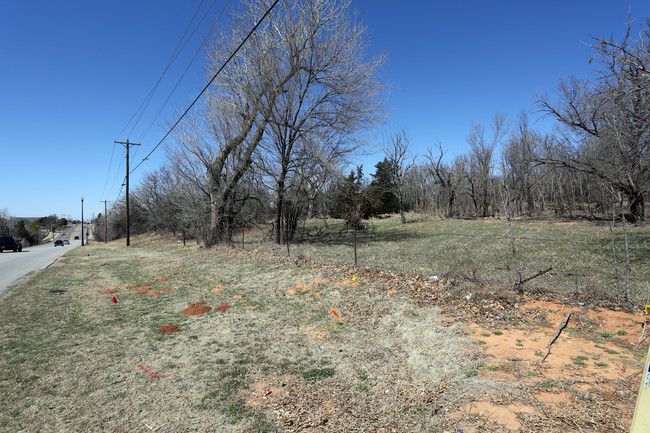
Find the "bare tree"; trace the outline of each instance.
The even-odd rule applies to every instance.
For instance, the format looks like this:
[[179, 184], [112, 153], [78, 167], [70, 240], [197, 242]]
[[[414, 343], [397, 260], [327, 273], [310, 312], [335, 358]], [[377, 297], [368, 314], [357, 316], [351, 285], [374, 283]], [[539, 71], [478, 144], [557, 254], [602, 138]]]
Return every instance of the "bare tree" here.
[[539, 97], [538, 104], [541, 110], [557, 120], [567, 128], [567, 157], [560, 159], [546, 157], [545, 162], [564, 166], [596, 177], [605, 185], [611, 185], [628, 199], [631, 219], [643, 220], [645, 216], [644, 196], [650, 188], [650, 26], [648, 21], [643, 25], [637, 41], [631, 38], [632, 24], [628, 21], [626, 33], [621, 42], [607, 39], [593, 38], [594, 42], [590, 46], [594, 52], [595, 63], [600, 66], [594, 69], [594, 78], [589, 81], [582, 81], [574, 77], [560, 81], [557, 91], [558, 101], [552, 101], [546, 96]]
[[[294, 198], [304, 194], [295, 194], [299, 191], [306, 192], [307, 185], [300, 182], [310, 179], [301, 172], [312, 172], [315, 166], [326, 166], [344, 161], [360, 144], [359, 132], [376, 124], [383, 112], [383, 102], [381, 98], [382, 84], [378, 78], [378, 70], [385, 60], [382, 55], [366, 60], [366, 52], [368, 45], [365, 28], [353, 21], [349, 12], [349, 0], [339, 1], [320, 1], [316, 7], [322, 15], [319, 27], [314, 26], [311, 40], [299, 57], [300, 68], [286, 84], [283, 92], [279, 94], [273, 107], [266, 138], [261, 142], [261, 154], [258, 160], [271, 180], [271, 188], [276, 193], [275, 210], [274, 239], [278, 244], [285, 241], [287, 227], [283, 232], [281, 222], [285, 209], [285, 197], [291, 188]], [[307, 208], [307, 203], [292, 208]]]
[[0, 210], [0, 235], [3, 236], [10, 235], [11, 231], [10, 222], [10, 216], [8, 210], [5, 208], [1, 209]]
[[515, 205], [521, 215], [524, 211], [529, 215], [534, 215], [536, 207], [535, 199], [537, 195], [535, 188], [539, 177], [537, 148], [540, 140], [539, 134], [531, 129], [527, 116], [524, 112], [519, 118], [514, 132], [505, 143], [502, 151], [504, 174], [512, 186], [507, 195], [514, 195]]
[[[324, 144], [331, 146], [327, 158], [335, 158], [351, 149], [348, 139], [374, 119], [373, 107], [378, 108], [380, 85], [374, 78], [382, 59], [363, 61], [364, 29], [352, 22], [347, 11], [349, 1], [326, 0], [298, 1], [281, 0], [270, 15], [264, 20], [228, 66], [216, 79], [199, 115], [187, 122], [183, 134], [177, 134], [177, 140], [193, 164], [203, 168], [211, 211], [210, 235], [206, 237], [206, 243], [230, 241], [235, 222], [241, 219], [242, 204], [253, 199], [240, 184], [248, 176], [249, 185], [257, 178], [247, 174], [253, 166], [267, 168], [276, 178], [276, 191], [285, 192], [287, 178], [294, 179], [302, 166], [302, 159], [311, 154], [307, 147]], [[221, 36], [209, 53], [209, 73], [217, 69], [245, 36], [253, 23], [264, 15], [270, 2], [263, 0], [249, 0], [234, 13], [231, 31]], [[269, 157], [272, 151], [277, 159], [272, 164]], [[281, 216], [283, 200], [281, 196], [279, 210]], [[322, 139], [337, 136], [338, 140]]]
[[411, 156], [409, 148], [409, 139], [404, 129], [392, 134], [388, 142], [383, 146], [383, 150], [386, 155], [387, 161], [391, 164], [393, 172], [393, 181], [394, 189], [393, 193], [398, 197], [399, 203], [399, 211], [402, 224], [406, 223], [404, 211], [404, 204], [405, 184], [407, 176], [415, 164], [415, 157]]
[[469, 144], [471, 149], [470, 156], [470, 171], [468, 179], [471, 193], [477, 212], [481, 209], [480, 213], [483, 217], [487, 217], [491, 200], [490, 181], [493, 171], [493, 160], [495, 148], [499, 145], [507, 133], [507, 128], [505, 124], [505, 115], [497, 113], [493, 118], [492, 129], [492, 137], [489, 139], [485, 137], [485, 132], [484, 127], [480, 124], [474, 124], [467, 138]]
[[446, 218], [451, 218], [454, 214], [454, 206], [459, 186], [461, 180], [458, 175], [457, 165], [443, 162], [444, 152], [441, 144], [439, 141], [435, 146], [437, 150], [436, 155], [431, 148], [428, 148], [425, 156], [429, 162], [427, 164], [427, 168], [430, 174], [442, 188], [445, 193], [447, 200], [445, 214]]

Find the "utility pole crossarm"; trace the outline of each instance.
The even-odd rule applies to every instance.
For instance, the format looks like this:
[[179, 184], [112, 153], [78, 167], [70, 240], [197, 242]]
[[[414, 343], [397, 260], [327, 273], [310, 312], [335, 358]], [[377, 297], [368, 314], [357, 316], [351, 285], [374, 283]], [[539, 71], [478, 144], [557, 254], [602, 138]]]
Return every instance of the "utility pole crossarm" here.
[[141, 144], [135, 143], [130, 143], [127, 138], [126, 142], [122, 142], [116, 141], [113, 143], [125, 145], [126, 149], [126, 211], [126, 246], [130, 246], [130, 232], [129, 209], [129, 156], [129, 146], [138, 146]]

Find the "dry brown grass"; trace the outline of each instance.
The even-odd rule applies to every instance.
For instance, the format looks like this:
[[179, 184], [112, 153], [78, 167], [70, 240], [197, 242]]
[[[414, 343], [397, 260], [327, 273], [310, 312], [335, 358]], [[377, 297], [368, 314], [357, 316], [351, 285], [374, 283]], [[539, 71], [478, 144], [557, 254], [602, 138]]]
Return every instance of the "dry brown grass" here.
[[[596, 431], [594, 422], [613, 432], [625, 431], [626, 418], [615, 418], [608, 404], [591, 396], [589, 410], [575, 414], [586, 395], [562, 386], [574, 399], [560, 406], [531, 399], [530, 386], [539, 389], [542, 378], [532, 380], [518, 362], [504, 360], [498, 373], [486, 374], [488, 354], [467, 325], [472, 321], [496, 327], [507, 323], [506, 316], [525, 324], [529, 313], [506, 315], [507, 302], [461, 304], [462, 298], [454, 298], [453, 308], [440, 300], [454, 282], [428, 283], [425, 277], [281, 258], [241, 250], [184, 248], [168, 238], [149, 236], [135, 238], [130, 249], [117, 242], [74, 249], [66, 255], [67, 264], [41, 272], [0, 300], [0, 431], [107, 431], [242, 432], [349, 431], [478, 432], [525, 431], [566, 431], [583, 422], [582, 432]], [[191, 317], [180, 313], [194, 303], [212, 310]], [[491, 415], [496, 408], [509, 408], [508, 425]], [[620, 394], [623, 384], [611, 389], [619, 402], [629, 403], [631, 396]], [[155, 332], [168, 325], [178, 326], [180, 331], [164, 334]], [[134, 292], [134, 285], [143, 286], [160, 296]], [[49, 295], [51, 289], [66, 289], [66, 295]], [[490, 316], [504, 321], [485, 323]]]

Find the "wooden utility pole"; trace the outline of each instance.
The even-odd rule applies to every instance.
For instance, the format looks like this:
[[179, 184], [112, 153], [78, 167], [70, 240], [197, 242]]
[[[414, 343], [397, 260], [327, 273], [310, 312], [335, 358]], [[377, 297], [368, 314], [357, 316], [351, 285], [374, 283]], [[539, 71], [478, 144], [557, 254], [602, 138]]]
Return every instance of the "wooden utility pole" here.
[[125, 184], [126, 188], [126, 246], [130, 246], [130, 231], [129, 208], [129, 146], [138, 146], [141, 144], [134, 143], [130, 143], [127, 138], [126, 142], [115, 141], [115, 143], [125, 145], [126, 149], [126, 180]]
[[105, 243], [107, 243], [107, 200], [104, 200], [105, 208], [105, 214], [104, 212], [105, 220]]

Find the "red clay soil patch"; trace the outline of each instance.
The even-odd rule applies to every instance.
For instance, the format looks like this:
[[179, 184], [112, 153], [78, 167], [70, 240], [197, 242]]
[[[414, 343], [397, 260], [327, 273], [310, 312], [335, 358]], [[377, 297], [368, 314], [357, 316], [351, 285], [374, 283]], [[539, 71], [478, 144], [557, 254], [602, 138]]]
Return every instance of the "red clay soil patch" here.
[[297, 295], [298, 291], [295, 289], [290, 289], [285, 292], [286, 295]]
[[147, 295], [145, 296], [159, 296], [160, 294], [160, 292], [150, 292], [145, 294]]
[[160, 328], [156, 331], [155, 332], [160, 334], [164, 334], [173, 333], [181, 330], [180, 329], [179, 327], [175, 325], [165, 325]]
[[[630, 394], [623, 391], [637, 386], [638, 374], [643, 368], [643, 359], [634, 356], [633, 351], [647, 351], [647, 343], [641, 348], [636, 348], [644, 318], [642, 314], [634, 314], [597, 308], [587, 309], [541, 300], [521, 303], [517, 308], [531, 322], [505, 325], [500, 329], [487, 329], [470, 321], [470, 338], [477, 341], [485, 355], [486, 363], [498, 368], [480, 372], [480, 376], [502, 381], [527, 383], [537, 413], [562, 407], [567, 410], [585, 405], [584, 394], [590, 395], [590, 400], [605, 402], [608, 407], [617, 412], [627, 429], [632, 416], [633, 405], [629, 402]], [[486, 401], [478, 401], [463, 407], [456, 416], [468, 418], [476, 412], [512, 431], [523, 430], [521, 423], [513, 414], [532, 414], [532, 407], [526, 404], [515, 406]], [[552, 345], [550, 353], [543, 364], [537, 365], [548, 349], [548, 345], [563, 320], [569, 312], [573, 313], [568, 324]], [[565, 383], [570, 384], [573, 391], [561, 387]], [[631, 380], [634, 385], [625, 384]]]
[[206, 305], [205, 306], [205, 302], [198, 302], [200, 303], [196, 303], [192, 304], [187, 308], [181, 311], [182, 314], [191, 315], [199, 315], [208, 312], [213, 308]]
[[137, 288], [140, 286], [136, 284], [128, 284], [123, 287], [132, 288]]
[[159, 282], [163, 282], [167, 280], [167, 278], [163, 277], [157, 277], [153, 279]]
[[129, 293], [133, 294], [141, 294], [149, 292], [152, 289], [148, 288], [144, 288], [142, 289], [134, 290]]
[[213, 292], [219, 292], [223, 290], [224, 286], [224, 284], [222, 283], [218, 284], [216, 284], [214, 288], [210, 291]]
[[252, 389], [248, 389], [240, 391], [240, 394], [244, 397], [246, 405], [257, 409], [261, 408], [265, 408], [269, 409], [283, 399], [286, 388], [281, 383], [289, 380], [293, 377], [286, 375], [285, 376], [276, 378], [272, 377], [263, 378], [254, 384]]
[[449, 417], [457, 419], [468, 417], [472, 417], [478, 414], [512, 431], [517, 431], [521, 429], [522, 425], [517, 418], [517, 413], [535, 414], [536, 410], [532, 405], [520, 404], [512, 404], [502, 405], [496, 404], [490, 401], [476, 401], [465, 404], [458, 412], [451, 413]]
[[224, 312], [230, 308], [231, 308], [231, 306], [227, 304], [223, 304], [218, 307], [215, 308], [215, 310], [220, 312]]
[[111, 294], [118, 293], [118, 290], [111, 289], [109, 290], [107, 290], [100, 293], [102, 294]]
[[164, 287], [159, 290], [161, 292], [167, 292], [172, 290], [172, 288], [168, 287]]
[[142, 287], [148, 287], [156, 283], [154, 282], [146, 282], [142, 284]]

